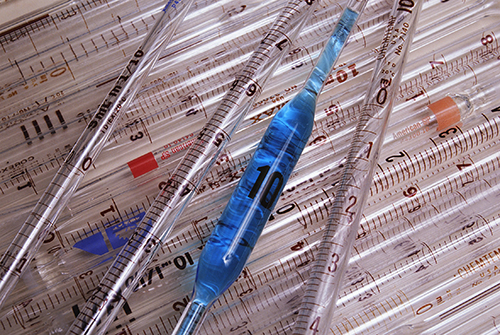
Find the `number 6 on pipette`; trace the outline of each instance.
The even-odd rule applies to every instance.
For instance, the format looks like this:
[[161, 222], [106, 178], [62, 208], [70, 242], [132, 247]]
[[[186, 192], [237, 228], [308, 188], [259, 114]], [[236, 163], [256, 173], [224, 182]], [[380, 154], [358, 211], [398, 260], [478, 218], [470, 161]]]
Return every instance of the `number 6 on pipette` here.
[[210, 307], [217, 299], [239, 276], [277, 201], [308, 140], [312, 130], [317, 99], [326, 79], [345, 43], [351, 30], [364, 6], [364, 2], [352, 1], [354, 6], [348, 6], [343, 14], [303, 89], [274, 116], [236, 189], [233, 193], [217, 224], [207, 242], [200, 257], [192, 298], [172, 334], [196, 334]]

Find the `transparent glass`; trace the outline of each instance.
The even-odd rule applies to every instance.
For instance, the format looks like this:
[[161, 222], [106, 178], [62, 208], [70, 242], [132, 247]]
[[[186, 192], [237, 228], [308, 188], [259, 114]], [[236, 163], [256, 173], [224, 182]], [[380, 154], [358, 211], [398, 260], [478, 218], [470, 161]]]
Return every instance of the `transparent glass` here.
[[333, 204], [330, 209], [329, 218], [321, 243], [315, 255], [316, 259], [311, 270], [311, 275], [307, 282], [307, 286], [299, 313], [294, 328], [293, 334], [326, 334], [330, 332], [330, 326], [338, 295], [357, 232], [371, 184], [380, 148], [382, 144], [392, 108], [394, 96], [399, 86], [406, 57], [417, 23], [417, 19], [423, 0], [416, 2], [395, 2], [385, 32], [378, 55], [369, 89], [362, 107], [362, 113], [358, 122]]
[[195, 334], [209, 309], [218, 297], [238, 278], [252, 251], [304, 148], [308, 141], [313, 127], [317, 98], [327, 78], [347, 40], [351, 31], [357, 20], [359, 13], [347, 8], [343, 13], [303, 89], [274, 116], [242, 177], [217, 223], [202, 252], [198, 265], [192, 301], [188, 304], [173, 334]]
[[466, 122], [467, 119], [477, 116], [481, 107], [495, 99], [496, 94], [496, 90], [500, 89], [500, 81], [494, 80], [492, 83], [485, 85], [465, 90], [462, 92], [447, 94], [444, 98], [440, 99], [425, 107], [422, 112], [414, 113], [403, 120], [389, 127], [384, 143], [384, 150], [394, 150], [403, 143], [413, 141], [426, 134], [438, 131], [444, 131], [456, 124]]
[[169, 43], [178, 25], [184, 19], [192, 0], [176, 4], [169, 2], [164, 9], [162, 18], [158, 20], [148, 36], [135, 52], [133, 56], [100, 106], [92, 120], [88, 124], [69, 154], [10, 245], [0, 261], [0, 307], [12, 290], [40, 247], [83, 178], [86, 172], [92, 165], [111, 135], [122, 114], [134, 98], [144, 78], [146, 78], [166, 44]]
[[[207, 173], [216, 161], [219, 155], [229, 142], [232, 135], [260, 94], [266, 82], [291, 47], [291, 43], [297, 36], [319, 2], [291, 0], [279, 15], [244, 67], [237, 75], [229, 90], [220, 101], [217, 109], [197, 136], [190, 148], [150, 207], [146, 214], [101, 281], [95, 293], [87, 302], [70, 329], [69, 334], [91, 333], [99, 326], [99, 332], [103, 333], [112, 321], [127, 297], [132, 294], [133, 288], [154, 259], [158, 250], [170, 234], [174, 226]], [[127, 287], [126, 280], [135, 274], [135, 282]]]

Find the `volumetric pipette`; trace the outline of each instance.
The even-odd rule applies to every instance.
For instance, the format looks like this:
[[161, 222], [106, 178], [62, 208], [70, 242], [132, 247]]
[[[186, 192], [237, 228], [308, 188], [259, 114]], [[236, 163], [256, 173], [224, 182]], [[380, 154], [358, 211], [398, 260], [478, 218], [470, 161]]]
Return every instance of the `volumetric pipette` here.
[[418, 15], [423, 1], [395, 1], [381, 45], [370, 87], [364, 102], [363, 111], [354, 136], [334, 203], [330, 210], [330, 216], [311, 273], [298, 317], [295, 325], [294, 334], [326, 334], [329, 330], [338, 293], [349, 257], [352, 245], [356, 237], [359, 224], [371, 184], [374, 171], [387, 126], [396, 90], [398, 89], [406, 56], [414, 33]]
[[237, 186], [204, 248], [199, 261], [193, 294], [190, 302], [184, 311], [173, 333], [179, 335], [196, 334], [211, 306], [219, 297], [239, 276], [273, 209], [311, 134], [318, 96], [359, 15], [367, 1], [351, 1], [343, 13], [318, 61], [303, 89], [275, 115]]
[[[239, 73], [208, 123], [204, 126], [192, 145], [166, 184], [149, 209], [134, 233], [120, 252], [104, 277], [68, 331], [68, 334], [90, 334], [99, 327], [99, 332], [103, 333], [115, 317], [127, 297], [132, 294], [132, 290], [155, 257], [162, 244], [169, 235], [175, 223], [195, 193], [200, 183], [229, 141], [231, 136], [261, 92], [263, 86], [290, 48], [292, 43], [319, 2], [313, 1], [290, 0], [285, 6], [256, 50]], [[135, 281], [130, 285], [126, 285], [127, 280], [131, 275]]]
[[121, 115], [133, 99], [142, 81], [148, 74], [165, 46], [170, 40], [179, 24], [183, 20], [193, 0], [179, 1], [170, 0], [163, 9], [163, 13], [146, 38], [136, 51], [121, 74], [78, 140], [44, 193], [32, 211], [0, 261], [0, 306], [5, 300], [38, 250], [55, 223], [62, 210], [66, 205], [87, 171], [92, 165], [108, 140]]

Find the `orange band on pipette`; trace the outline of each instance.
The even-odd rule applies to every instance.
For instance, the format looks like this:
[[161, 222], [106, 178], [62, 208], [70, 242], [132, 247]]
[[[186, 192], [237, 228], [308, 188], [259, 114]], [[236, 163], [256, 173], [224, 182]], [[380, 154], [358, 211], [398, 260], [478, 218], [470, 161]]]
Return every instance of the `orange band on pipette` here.
[[454, 100], [450, 97], [446, 97], [434, 103], [429, 105], [428, 108], [435, 114], [438, 125], [437, 130], [442, 130], [451, 126], [457, 123], [461, 120], [461, 114], [459, 109], [457, 105]]

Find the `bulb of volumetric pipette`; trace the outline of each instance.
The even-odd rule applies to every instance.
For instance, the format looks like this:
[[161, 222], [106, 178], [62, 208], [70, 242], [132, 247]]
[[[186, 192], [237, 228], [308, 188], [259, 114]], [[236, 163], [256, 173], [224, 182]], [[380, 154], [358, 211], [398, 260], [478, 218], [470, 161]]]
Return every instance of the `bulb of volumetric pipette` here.
[[268, 219], [271, 212], [281, 193], [312, 131], [316, 103], [316, 99], [359, 14], [346, 8], [341, 18], [303, 89], [275, 115], [269, 126], [238, 185], [221, 216], [200, 257], [192, 300], [186, 308], [173, 333], [177, 335], [196, 334], [210, 306], [239, 276]]
[[239, 276], [269, 217], [312, 131], [316, 101], [316, 94], [304, 89], [277, 113], [270, 124], [244, 174], [207, 242], [200, 257], [192, 300], [184, 312], [173, 334], [196, 334], [209, 307]]

